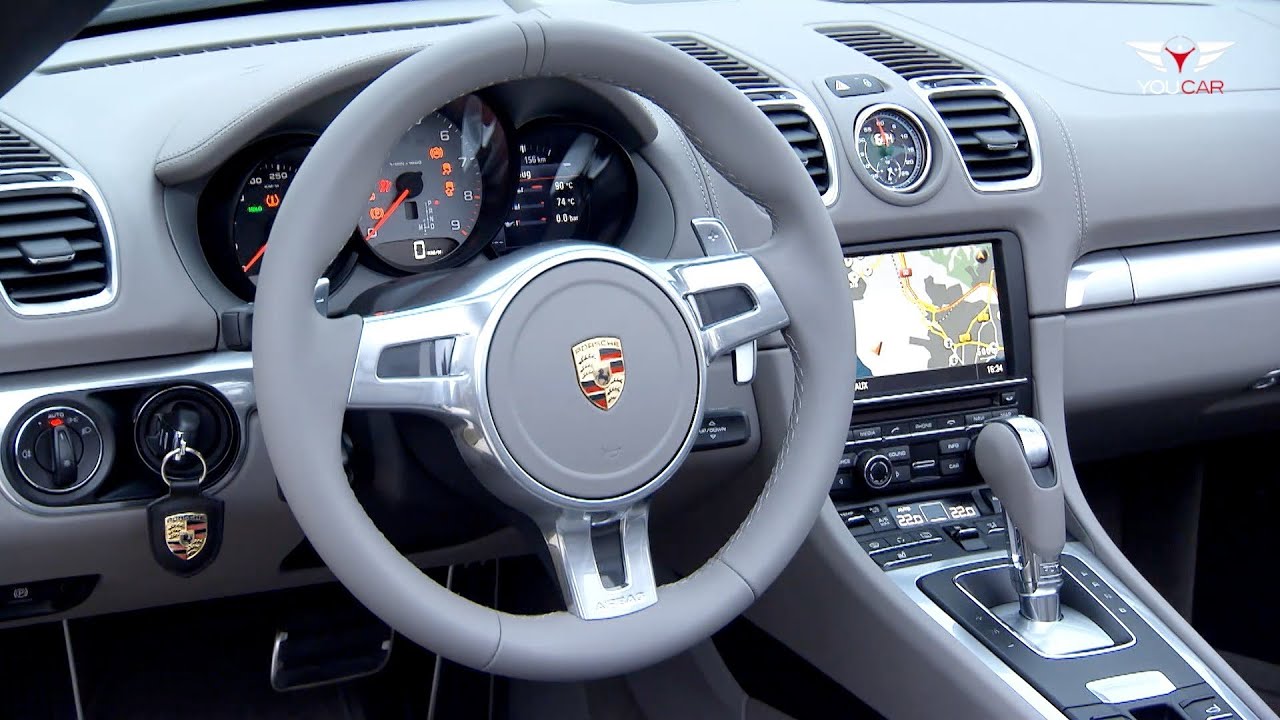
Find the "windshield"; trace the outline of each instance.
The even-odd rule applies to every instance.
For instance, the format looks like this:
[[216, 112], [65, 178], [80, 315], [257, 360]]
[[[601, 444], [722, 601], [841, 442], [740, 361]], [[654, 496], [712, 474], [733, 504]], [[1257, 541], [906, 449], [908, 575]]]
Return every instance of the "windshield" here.
[[135, 29], [235, 16], [339, 5], [353, 5], [380, 1], [378, 0], [235, 0], [114, 0], [92, 21], [81, 35], [82, 37]]

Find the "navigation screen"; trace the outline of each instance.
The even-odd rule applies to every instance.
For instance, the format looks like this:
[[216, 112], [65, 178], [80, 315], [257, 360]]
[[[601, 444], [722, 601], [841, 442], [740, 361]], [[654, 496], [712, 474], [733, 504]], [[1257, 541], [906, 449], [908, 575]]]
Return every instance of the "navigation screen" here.
[[845, 258], [856, 326], [857, 392], [874, 395], [999, 379], [1006, 376], [1004, 335], [995, 256], [992, 243], [978, 243]]

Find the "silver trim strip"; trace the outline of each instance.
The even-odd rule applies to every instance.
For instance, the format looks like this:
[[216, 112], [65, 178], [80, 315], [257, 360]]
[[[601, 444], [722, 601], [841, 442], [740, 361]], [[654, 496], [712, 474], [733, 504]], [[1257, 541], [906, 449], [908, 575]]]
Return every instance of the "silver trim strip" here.
[[1158, 671], [1146, 671], [1099, 679], [1086, 683], [1086, 688], [1104, 703], [1116, 704], [1162, 696], [1173, 692], [1177, 689], [1165, 675]]
[[1082, 256], [1073, 265], [1067, 280], [1065, 306], [1067, 310], [1083, 310], [1122, 305], [1130, 305], [1217, 294], [1263, 287], [1280, 286], [1280, 232], [1240, 237], [1188, 241], [1101, 251]]
[[[824, 205], [830, 207], [835, 204], [839, 193], [839, 180], [837, 168], [837, 159], [833, 137], [825, 118], [814, 102], [800, 91], [787, 87], [776, 87], [745, 90], [741, 91], [759, 108], [780, 108], [791, 107], [804, 113], [814, 125], [821, 142], [826, 161], [829, 180], [828, 189], [820, 195]], [[751, 96], [759, 94], [783, 94], [790, 95], [791, 99], [781, 98], [755, 100]]]
[[0, 176], [16, 174], [35, 174], [39, 175], [62, 174], [68, 176], [69, 180], [52, 180], [6, 184], [0, 184], [0, 196], [37, 194], [49, 190], [68, 190], [85, 198], [90, 208], [95, 214], [102, 233], [108, 275], [106, 288], [92, 296], [46, 303], [21, 303], [12, 301], [0, 283], [0, 298], [16, 314], [24, 316], [49, 316], [102, 308], [112, 303], [116, 297], [119, 277], [118, 256], [115, 234], [105, 201], [97, 187], [87, 175], [73, 169], [41, 167], [0, 170]]
[[[909, 86], [925, 103], [939, 124], [939, 132], [947, 137], [958, 161], [971, 187], [978, 192], [1002, 192], [1031, 189], [1039, 185], [1042, 174], [1040, 146], [1036, 126], [1031, 112], [1014, 89], [996, 78], [975, 73], [971, 75], [962, 74], [920, 77], [910, 81]], [[992, 92], [997, 92], [1007, 101], [1018, 116], [1027, 135], [1031, 162], [1031, 171], [1026, 178], [990, 182], [974, 180], [963, 160], [959, 147], [941, 115], [933, 104], [933, 98]], [[981, 82], [972, 85], [931, 88], [924, 86], [933, 81], [969, 79]]]
[[[917, 580], [931, 573], [980, 562], [1003, 559], [1007, 555], [1001, 551], [990, 551], [886, 572], [886, 576], [926, 614], [953, 637], [1047, 720], [1064, 720], [1065, 716], [1010, 667], [997, 657], [919, 589]], [[1110, 572], [1100, 560], [1080, 542], [1071, 541], [1064, 551], [1080, 560], [1105, 582], [1208, 684], [1246, 720], [1259, 720], [1245, 703], [1147, 606], [1136, 597], [1120, 579]]]
[[933, 160], [933, 146], [924, 124], [917, 114], [909, 109], [893, 103], [877, 103], [864, 108], [856, 117], [853, 125], [854, 143], [854, 161], [869, 171], [860, 156], [858, 145], [861, 140], [859, 131], [870, 115], [882, 111], [897, 112], [914, 125], [924, 144], [924, 165], [918, 178], [906, 186], [899, 188], [886, 186], [874, 177], [870, 178], [881, 188], [887, 191], [900, 194], [910, 194], [924, 184], [929, 177]]
[[[990, 570], [992, 566], [985, 566], [981, 568], [960, 573], [954, 579], [955, 586], [976, 605], [981, 608], [993, 619], [1034, 652], [1049, 659], [1059, 659], [1083, 657], [1099, 655], [1131, 647], [1136, 643], [1136, 637], [1126, 624], [1109, 609], [1083, 581], [1078, 578], [1068, 569], [1064, 567], [1063, 571], [1068, 575], [1086, 592], [1122, 627], [1129, 638], [1126, 642], [1092, 650], [1059, 654], [1047, 654], [1041, 651], [1008, 622], [982, 603], [958, 581], [961, 577]], [[1011, 567], [1011, 563], [1007, 562], [1003, 565], [993, 566], [1001, 570]]]
[[[880, 404], [918, 398], [933, 397], [965, 392], [978, 391], [1023, 385], [1029, 381], [1025, 378], [1008, 379], [951, 387], [917, 391], [860, 399], [855, 396], [854, 406]], [[957, 414], [967, 414], [963, 412]]]
[[[248, 415], [256, 404], [252, 376], [252, 357], [250, 353], [219, 352], [190, 356], [130, 362], [92, 368], [70, 368], [13, 376], [7, 389], [0, 390], [0, 428], [9, 426], [23, 407], [39, 398], [80, 391], [118, 388], [157, 383], [189, 384], [199, 382], [214, 388], [230, 403], [234, 411], [236, 431], [243, 434]], [[64, 507], [53, 507], [33, 503], [12, 488], [13, 481], [0, 467], [0, 491], [10, 502], [28, 512], [38, 515], [57, 515], [107, 511], [147, 504], [148, 500], [126, 501]], [[242, 440], [237, 456], [225, 476], [210, 487], [215, 491], [233, 478], [243, 461], [249, 443]]]

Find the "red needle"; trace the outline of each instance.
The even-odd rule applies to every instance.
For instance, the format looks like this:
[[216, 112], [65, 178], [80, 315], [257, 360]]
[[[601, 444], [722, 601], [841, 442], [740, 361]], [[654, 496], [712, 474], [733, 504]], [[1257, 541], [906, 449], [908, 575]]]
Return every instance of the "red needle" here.
[[882, 119], [877, 119], [876, 124], [879, 130], [880, 137], [882, 142], [882, 146], [887, 146], [890, 144], [890, 140], [884, 128]]
[[266, 250], [267, 246], [265, 242], [256, 252], [248, 262], [243, 267], [244, 272], [248, 273], [253, 266], [262, 258]]
[[409, 193], [409, 189], [405, 188], [400, 193], [374, 225], [368, 232], [367, 237], [371, 237], [376, 236], [377, 232], [381, 227], [391, 216], [394, 212], [407, 197]]

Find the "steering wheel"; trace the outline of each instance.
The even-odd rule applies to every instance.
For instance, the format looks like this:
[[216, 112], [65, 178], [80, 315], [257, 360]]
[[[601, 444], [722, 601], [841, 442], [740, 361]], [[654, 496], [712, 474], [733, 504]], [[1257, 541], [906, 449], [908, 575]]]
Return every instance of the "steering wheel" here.
[[[838, 239], [814, 185], [782, 136], [745, 96], [706, 66], [653, 38], [603, 25], [524, 15], [479, 23], [411, 56], [368, 85], [335, 119], [311, 150], [279, 212], [258, 284], [253, 343], [255, 384], [263, 433], [278, 480], [297, 521], [329, 569], [358, 599], [400, 633], [447, 658], [485, 672], [539, 680], [571, 680], [622, 674], [667, 658], [701, 641], [739, 615], [767, 588], [797, 551], [823, 506], [845, 438], [854, 387], [853, 326]], [[321, 317], [313, 303], [313, 286], [343, 243], [386, 154], [407, 127], [456, 98], [502, 81], [549, 77], [601, 81], [646, 96], [671, 114], [710, 163], [770, 215], [773, 238], [756, 250], [688, 260], [645, 260], [613, 247], [582, 242], [539, 246], [454, 271], [408, 307], [369, 316]], [[545, 538], [569, 610], [536, 616], [511, 615], [464, 600], [432, 580], [398, 552], [363, 511], [344, 475], [338, 442], [347, 409], [405, 410], [435, 416], [447, 424], [476, 479], [497, 499], [532, 519]], [[777, 460], [759, 498], [730, 540], [703, 567], [673, 583], [657, 586], [649, 552], [648, 499], [677, 472], [692, 446], [705, 408], [708, 364], [737, 347], [782, 329], [794, 364], [794, 395], [785, 433], [771, 446]], [[608, 397], [584, 398], [584, 388], [598, 380]], [[597, 561], [612, 551], [618, 563]]]

